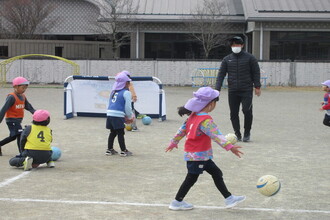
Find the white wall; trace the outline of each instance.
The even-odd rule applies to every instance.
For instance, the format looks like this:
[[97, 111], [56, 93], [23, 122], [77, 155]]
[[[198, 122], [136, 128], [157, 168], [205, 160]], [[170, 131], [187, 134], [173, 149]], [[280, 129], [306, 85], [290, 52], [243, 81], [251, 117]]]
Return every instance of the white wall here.
[[[113, 75], [123, 70], [127, 70], [131, 72], [133, 76], [154, 76], [158, 78], [166, 85], [191, 85], [191, 76], [197, 68], [218, 68], [220, 65], [220, 61], [178, 61], [144, 60], [72, 60], [80, 66], [80, 74], [89, 76], [94, 75], [96, 76]], [[275, 86], [320, 86], [321, 82], [330, 79], [330, 62], [260, 62], [259, 65], [264, 70], [267, 77], [267, 84]], [[7, 82], [18, 76], [23, 76], [27, 78], [32, 82], [37, 83], [63, 83], [67, 76], [72, 75], [73, 69], [69, 64], [59, 60], [39, 60], [35, 59], [31, 60], [25, 59], [23, 60], [17, 60], [12, 63], [7, 65], [8, 70], [6, 77]]]

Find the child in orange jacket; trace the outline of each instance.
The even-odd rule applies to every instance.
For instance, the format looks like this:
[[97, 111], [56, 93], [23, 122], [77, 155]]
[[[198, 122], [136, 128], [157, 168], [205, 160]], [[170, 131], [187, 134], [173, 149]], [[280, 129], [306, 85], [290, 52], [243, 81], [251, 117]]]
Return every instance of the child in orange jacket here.
[[12, 81], [14, 92], [8, 94], [4, 105], [0, 111], [0, 124], [5, 116], [5, 118], [10, 133], [8, 137], [0, 141], [0, 156], [2, 156], [2, 146], [6, 144], [15, 140], [16, 138], [19, 152], [23, 152], [20, 146], [20, 137], [22, 130], [21, 124], [24, 116], [24, 108], [33, 114], [36, 111], [28, 101], [24, 93], [28, 87], [29, 82], [26, 78], [22, 77], [17, 77]]

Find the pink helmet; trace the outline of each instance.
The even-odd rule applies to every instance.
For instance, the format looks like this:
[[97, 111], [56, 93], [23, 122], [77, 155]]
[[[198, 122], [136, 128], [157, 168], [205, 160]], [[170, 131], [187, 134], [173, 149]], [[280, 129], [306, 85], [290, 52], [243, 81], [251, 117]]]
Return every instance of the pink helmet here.
[[42, 109], [40, 110], [36, 110], [33, 115], [33, 120], [37, 122], [40, 122], [45, 121], [50, 117], [50, 113], [46, 110], [42, 110]]
[[22, 77], [16, 77], [12, 82], [13, 86], [24, 85], [28, 85], [29, 83], [29, 82], [26, 78]]

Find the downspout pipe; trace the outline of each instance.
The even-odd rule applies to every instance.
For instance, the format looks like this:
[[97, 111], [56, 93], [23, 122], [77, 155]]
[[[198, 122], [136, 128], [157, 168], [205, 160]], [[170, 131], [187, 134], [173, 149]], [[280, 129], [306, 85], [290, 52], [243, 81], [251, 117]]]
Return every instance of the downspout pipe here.
[[263, 60], [263, 26], [261, 21], [260, 24], [260, 60]]
[[139, 59], [139, 46], [140, 48], [139, 41], [139, 24], [137, 24], [136, 37], [136, 59]]
[[245, 51], [247, 51], [248, 53], [249, 40], [248, 36], [245, 34], [245, 29], [243, 29], [243, 35], [245, 39]]

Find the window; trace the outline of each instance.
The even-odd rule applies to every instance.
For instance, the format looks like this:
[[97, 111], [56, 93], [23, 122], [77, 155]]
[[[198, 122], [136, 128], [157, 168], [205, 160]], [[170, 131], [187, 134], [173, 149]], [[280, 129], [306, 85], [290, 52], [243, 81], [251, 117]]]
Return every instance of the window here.
[[[145, 58], [151, 58], [155, 59], [159, 58], [174, 59], [203, 59], [205, 58], [203, 49], [201, 43], [197, 41], [187, 34], [174, 34], [164, 33], [160, 34], [154, 33], [146, 33], [145, 36]], [[221, 46], [210, 51], [209, 58], [212, 59], [220, 59], [229, 54], [230, 52], [230, 48], [225, 46]]]
[[8, 57], [8, 46], [0, 46], [0, 57]]
[[100, 49], [99, 47], [99, 59], [105, 58], [105, 48], [101, 47]]
[[63, 47], [55, 47], [55, 56], [62, 57], [63, 55]]
[[120, 47], [120, 58], [130, 58], [130, 45], [125, 45], [127, 44], [123, 45]]
[[330, 32], [271, 32], [270, 55], [271, 60], [277, 59], [284, 60], [288, 59], [293, 61], [294, 60], [330, 60]]

